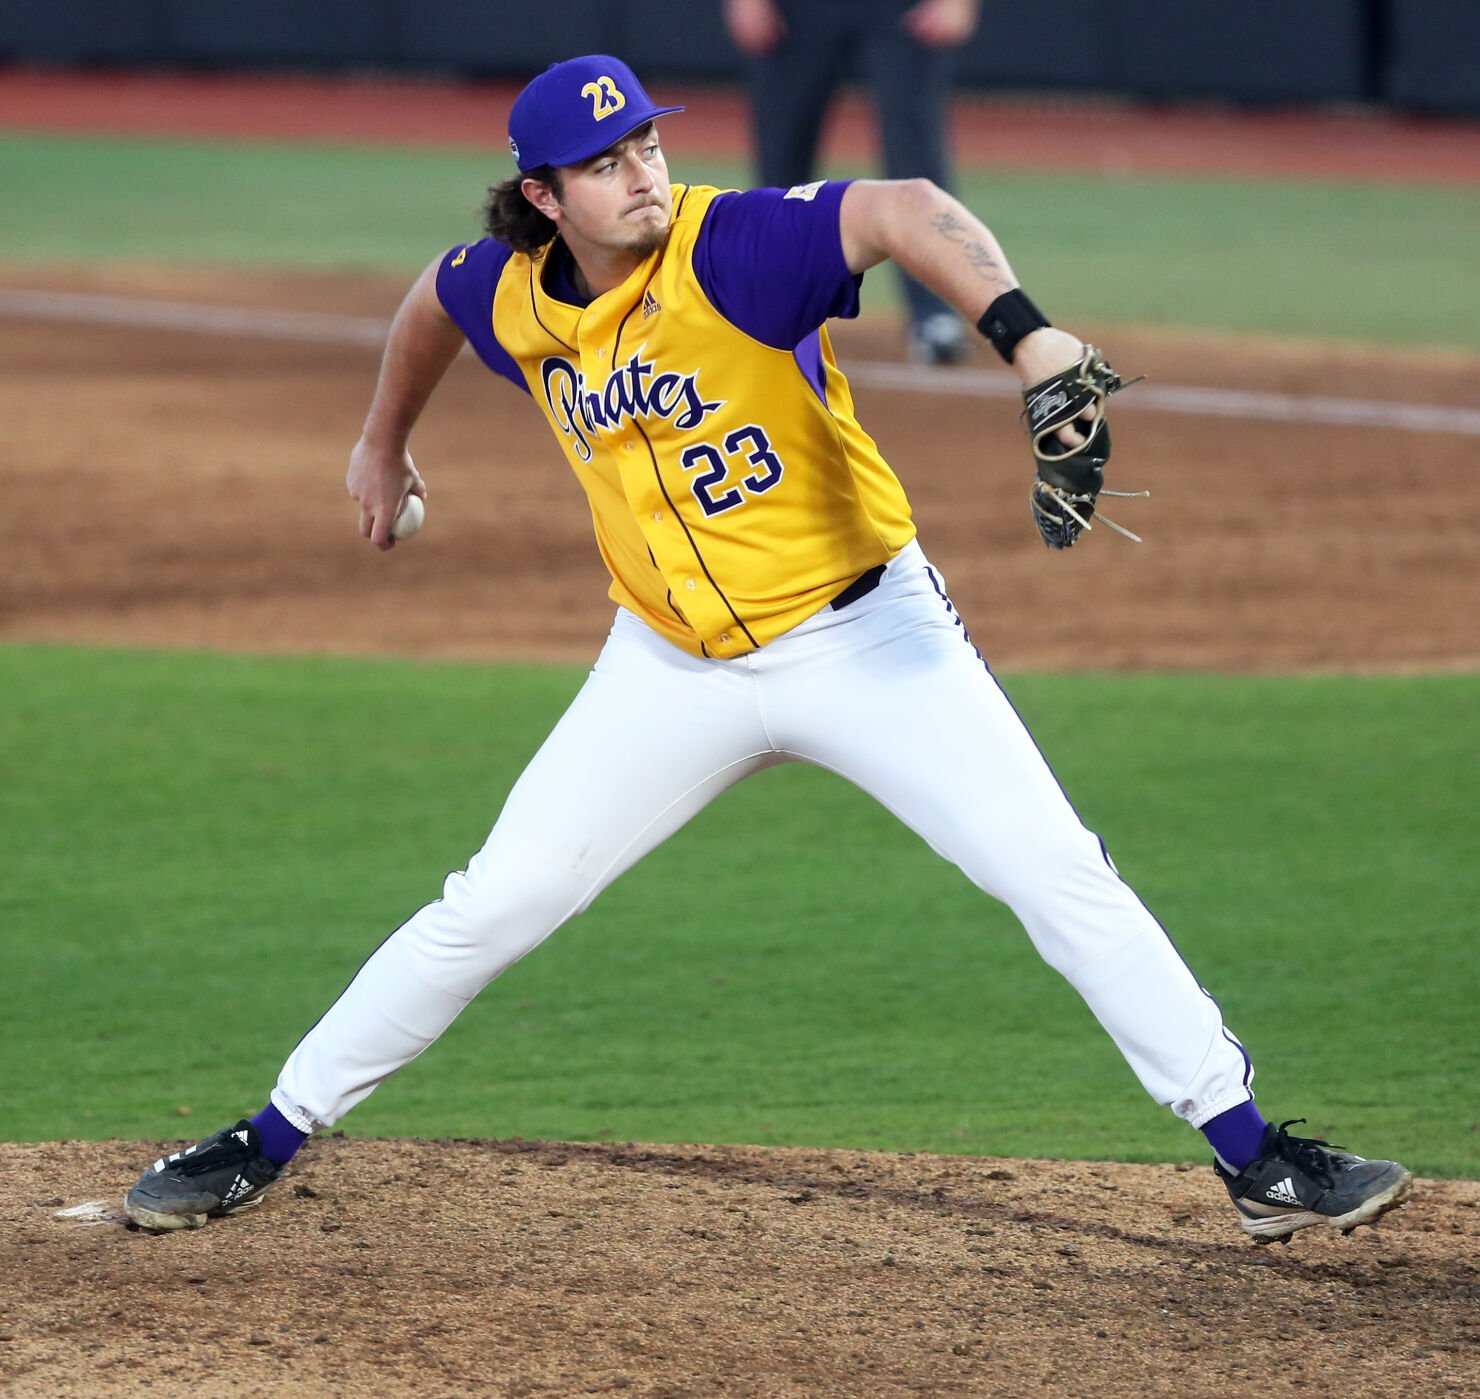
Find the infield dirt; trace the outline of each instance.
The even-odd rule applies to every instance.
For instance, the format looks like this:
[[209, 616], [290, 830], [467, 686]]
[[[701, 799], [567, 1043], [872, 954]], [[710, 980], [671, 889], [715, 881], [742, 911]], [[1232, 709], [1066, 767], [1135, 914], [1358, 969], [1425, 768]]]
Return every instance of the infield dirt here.
[[[385, 557], [363, 543], [342, 479], [377, 370], [379, 347], [0, 317], [0, 412], [6, 425], [6, 545], [0, 560], [0, 637], [268, 651], [391, 652], [440, 657], [591, 660], [613, 613], [583, 497], [526, 397], [466, 355], [450, 372], [412, 445], [430, 489], [425, 530]], [[907, 486], [925, 546], [994, 669], [1452, 669], [1480, 664], [1472, 524], [1479, 495], [1473, 435], [1175, 414], [1138, 407], [1134, 387], [1116, 401], [1115, 487], [1152, 492], [1111, 512], [1148, 540], [1137, 547], [1101, 529], [1073, 550], [1048, 556], [1028, 518], [1028, 454], [1011, 401], [855, 385], [860, 415]], [[1084, 325], [1124, 374], [1147, 373], [1152, 383], [1480, 409], [1480, 357], [1237, 340]], [[344, 277], [140, 268], [0, 269], [2, 285], [390, 319], [406, 284]], [[887, 321], [837, 327], [842, 364], [898, 360], [899, 337]]]
[[[116, 1222], [118, 1195], [155, 1151], [155, 1143], [7, 1145], [0, 1154], [0, 1222], [8, 1241], [0, 1268], [0, 1384], [7, 1395], [420, 1395], [866, 1396], [918, 1394], [1016, 1396], [1401, 1396], [1476, 1392], [1479, 1183], [1421, 1181], [1415, 1201], [1379, 1229], [1307, 1231], [1287, 1248], [1244, 1243], [1208, 1169], [773, 1149], [450, 1141], [313, 1141], [257, 1211], [189, 1233], [132, 1233]], [[106, 1194], [116, 1220], [84, 1227], [56, 1219], [58, 1209]]]

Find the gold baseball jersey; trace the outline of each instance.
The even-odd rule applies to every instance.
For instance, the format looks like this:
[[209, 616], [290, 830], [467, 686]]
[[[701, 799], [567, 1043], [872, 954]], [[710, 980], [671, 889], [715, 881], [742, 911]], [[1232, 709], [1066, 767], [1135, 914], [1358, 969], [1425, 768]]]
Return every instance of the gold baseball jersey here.
[[559, 240], [534, 259], [489, 239], [448, 252], [438, 271], [438, 296], [488, 365], [526, 388], [542, 409], [589, 500], [598, 546], [612, 577], [611, 596], [671, 642], [694, 654], [727, 659], [762, 646], [814, 613], [865, 571], [892, 558], [916, 534], [903, 488], [855, 417], [851, 395], [822, 323], [830, 315], [856, 315], [858, 282], [843, 260], [837, 215], [844, 184], [829, 182], [793, 189], [738, 192], [675, 184], [669, 243], [615, 288], [584, 304], [571, 281], [568, 256]]

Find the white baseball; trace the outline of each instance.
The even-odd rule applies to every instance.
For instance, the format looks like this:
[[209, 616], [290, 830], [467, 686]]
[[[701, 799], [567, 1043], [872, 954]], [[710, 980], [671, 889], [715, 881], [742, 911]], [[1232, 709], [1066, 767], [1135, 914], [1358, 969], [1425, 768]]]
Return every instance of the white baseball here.
[[407, 497], [400, 513], [393, 524], [391, 531], [392, 537], [398, 540], [404, 540], [416, 534], [421, 528], [425, 519], [425, 508], [422, 499], [411, 493]]

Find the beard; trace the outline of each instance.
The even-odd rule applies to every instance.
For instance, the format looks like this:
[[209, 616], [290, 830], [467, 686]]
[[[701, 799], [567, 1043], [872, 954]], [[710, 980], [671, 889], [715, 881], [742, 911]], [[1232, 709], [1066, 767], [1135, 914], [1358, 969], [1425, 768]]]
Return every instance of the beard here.
[[666, 225], [657, 229], [638, 231], [626, 249], [639, 258], [645, 259], [664, 250], [670, 236], [670, 228]]
[[624, 236], [619, 240], [622, 250], [640, 259], [645, 259], [661, 251], [666, 247], [671, 231], [671, 207], [655, 204], [644, 210], [644, 214], [655, 214], [661, 217], [656, 219], [646, 218], [632, 227], [623, 230]]
[[671, 208], [654, 204], [654, 214], [639, 218], [630, 217], [636, 210], [631, 210], [605, 226], [583, 227], [581, 221], [567, 217], [561, 221], [560, 231], [566, 245], [579, 265], [594, 257], [596, 267], [615, 257], [620, 262], [631, 261], [634, 266], [663, 251], [669, 241]]

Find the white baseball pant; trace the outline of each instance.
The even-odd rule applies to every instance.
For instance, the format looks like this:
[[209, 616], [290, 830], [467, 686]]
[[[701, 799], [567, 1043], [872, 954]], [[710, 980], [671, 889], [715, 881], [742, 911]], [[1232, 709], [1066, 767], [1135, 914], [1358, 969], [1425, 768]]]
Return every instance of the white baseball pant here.
[[1007, 698], [970, 641], [937, 572], [913, 542], [891, 562], [876, 589], [838, 611], [829, 606], [756, 652], [731, 660], [700, 659], [680, 651], [623, 609], [586, 683], [515, 785], [492, 832], [466, 870], [447, 877], [442, 898], [424, 907], [385, 941], [289, 1057], [271, 1100], [302, 1131], [330, 1125], [431, 1044], [485, 985], [590, 904], [604, 888], [735, 782], [773, 763], [797, 759], [831, 770], [871, 794], [981, 888], [1013, 909], [1044, 959], [1078, 990], [1152, 1097], [1195, 1126], [1249, 1098], [1250, 1060], [1156, 920], [1117, 874], [1097, 836], [1084, 827]]

